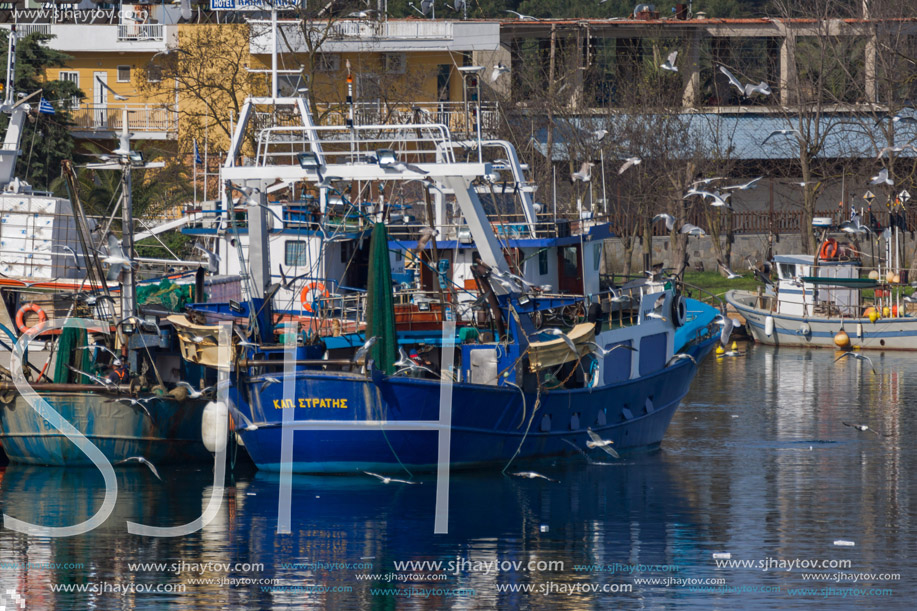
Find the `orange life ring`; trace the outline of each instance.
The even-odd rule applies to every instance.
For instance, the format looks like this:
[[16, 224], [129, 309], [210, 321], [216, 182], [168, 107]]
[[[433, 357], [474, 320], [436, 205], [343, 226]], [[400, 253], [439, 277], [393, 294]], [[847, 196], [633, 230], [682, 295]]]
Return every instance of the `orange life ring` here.
[[819, 257], [822, 260], [829, 260], [836, 257], [838, 250], [838, 244], [836, 240], [832, 238], [828, 238], [823, 244], [820, 250]]
[[320, 293], [322, 297], [327, 298], [330, 296], [325, 286], [319, 282], [308, 282], [303, 288], [301, 292], [301, 303], [303, 307], [307, 312], [314, 313], [312, 302], [313, 302], [312, 295], [313, 291]]
[[39, 324], [48, 320], [48, 317], [42, 308], [33, 302], [26, 304], [19, 308], [16, 314], [15, 321], [17, 328], [23, 333], [29, 330], [30, 328], [24, 324], [24, 314], [29, 311], [36, 313], [39, 318]]

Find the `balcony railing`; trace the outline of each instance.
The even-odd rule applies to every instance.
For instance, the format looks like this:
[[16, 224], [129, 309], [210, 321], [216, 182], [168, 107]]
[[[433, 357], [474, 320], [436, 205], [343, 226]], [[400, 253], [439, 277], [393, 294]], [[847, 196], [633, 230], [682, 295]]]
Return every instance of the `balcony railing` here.
[[[357, 123], [365, 125], [382, 124], [439, 124], [446, 125], [454, 137], [471, 137], [475, 132], [473, 110], [474, 106], [470, 103], [467, 107], [461, 102], [418, 102], [410, 104], [392, 104], [381, 102], [362, 102], [354, 104], [354, 117]], [[498, 132], [500, 121], [499, 107], [495, 102], [481, 104], [481, 129], [483, 137], [491, 137]], [[327, 125], [344, 125], [349, 115], [349, 107], [345, 105], [323, 105], [319, 104], [320, 123]]]
[[37, 31], [38, 33], [51, 35], [51, 24], [16, 24], [16, 31], [19, 38], [22, 38]]
[[399, 21], [388, 21], [380, 22], [360, 20], [356, 21], [341, 21], [334, 23], [331, 27], [330, 39], [366, 38], [389, 39], [424, 39], [451, 40], [453, 36], [453, 23], [444, 21], [425, 21], [421, 20], [405, 22]]
[[158, 106], [138, 104], [102, 105], [94, 104], [83, 104], [71, 111], [72, 117], [77, 129], [107, 131], [121, 130], [122, 124], [122, 113], [124, 108], [128, 108], [128, 129], [133, 132], [177, 132], [177, 113]]
[[164, 41], [164, 28], [163, 24], [122, 24], [118, 26], [118, 41]]

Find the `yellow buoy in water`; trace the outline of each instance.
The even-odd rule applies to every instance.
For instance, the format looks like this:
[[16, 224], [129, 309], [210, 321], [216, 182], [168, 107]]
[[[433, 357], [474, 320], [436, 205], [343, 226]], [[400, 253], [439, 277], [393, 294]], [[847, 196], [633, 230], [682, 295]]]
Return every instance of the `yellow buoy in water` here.
[[719, 356], [724, 355], [725, 351], [724, 347], [720, 344], [718, 344], [715, 353]]
[[850, 339], [848, 335], [842, 328], [834, 337], [834, 342], [839, 348], [844, 349], [848, 348], [850, 345]]

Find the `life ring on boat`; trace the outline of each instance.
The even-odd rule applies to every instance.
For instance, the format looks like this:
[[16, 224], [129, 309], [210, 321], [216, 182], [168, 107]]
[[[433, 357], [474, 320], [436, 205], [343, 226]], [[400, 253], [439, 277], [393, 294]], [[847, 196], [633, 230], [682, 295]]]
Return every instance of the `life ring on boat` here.
[[671, 313], [671, 317], [675, 324], [675, 325], [679, 327], [685, 324], [687, 316], [686, 303], [685, 299], [682, 294], [677, 294], [672, 298]]
[[328, 298], [330, 295], [325, 286], [320, 282], [308, 282], [303, 288], [301, 292], [301, 304], [306, 311], [310, 313], [314, 313], [313, 304], [314, 299], [314, 294], [317, 293], [324, 298]]
[[17, 328], [23, 333], [29, 330], [29, 326], [25, 325], [24, 316], [29, 311], [36, 313], [38, 316], [40, 324], [48, 320], [48, 317], [42, 308], [33, 302], [24, 305], [20, 307], [16, 314], [15, 321]]
[[822, 245], [819, 254], [819, 258], [822, 260], [830, 260], [836, 258], [838, 251], [838, 244], [836, 240], [832, 238], [828, 238]]

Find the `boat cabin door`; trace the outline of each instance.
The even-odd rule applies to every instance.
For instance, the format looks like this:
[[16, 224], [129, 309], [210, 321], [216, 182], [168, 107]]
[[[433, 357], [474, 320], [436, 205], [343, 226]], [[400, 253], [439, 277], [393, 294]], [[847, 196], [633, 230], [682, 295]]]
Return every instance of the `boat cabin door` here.
[[565, 246], [558, 249], [558, 290], [561, 293], [574, 294], [582, 294], [584, 289], [583, 282], [583, 268], [581, 247], [578, 245]]

